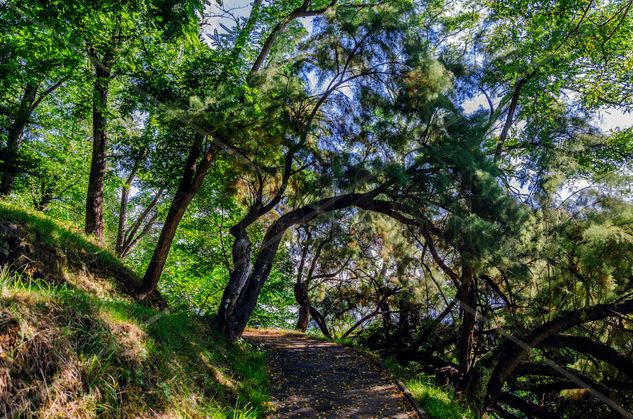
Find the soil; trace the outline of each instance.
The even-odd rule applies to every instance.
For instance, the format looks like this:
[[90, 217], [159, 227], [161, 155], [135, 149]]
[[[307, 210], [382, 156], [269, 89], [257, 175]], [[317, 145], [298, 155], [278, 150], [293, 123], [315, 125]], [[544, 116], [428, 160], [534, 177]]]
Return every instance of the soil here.
[[320, 341], [296, 332], [275, 330], [247, 329], [242, 336], [259, 347], [267, 354], [271, 376], [271, 389], [273, 398], [274, 410], [268, 417], [283, 418], [315, 417], [322, 418], [417, 418], [415, 411], [387, 372], [381, 369], [368, 359], [350, 349], [334, 343]]

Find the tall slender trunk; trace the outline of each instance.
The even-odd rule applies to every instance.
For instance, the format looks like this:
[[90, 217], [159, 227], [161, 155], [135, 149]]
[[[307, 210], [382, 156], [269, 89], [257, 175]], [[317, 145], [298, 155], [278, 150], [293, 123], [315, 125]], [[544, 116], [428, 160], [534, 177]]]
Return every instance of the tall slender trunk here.
[[464, 374], [468, 373], [473, 361], [473, 351], [475, 339], [476, 311], [477, 307], [476, 294], [476, 285], [473, 274], [473, 270], [469, 263], [462, 263], [462, 282], [458, 294], [458, 298], [461, 305], [462, 320], [458, 342], [458, 369]]
[[213, 157], [210, 151], [205, 152], [200, 162], [197, 162], [201, 152], [202, 135], [196, 134], [196, 140], [190, 149], [185, 170], [178, 188], [174, 196], [151, 260], [145, 273], [139, 288], [139, 294], [142, 299], [149, 297], [154, 293], [163, 270], [174, 238], [179, 224], [190, 203], [202, 184], [205, 176], [212, 163]]
[[137, 158], [125, 182], [121, 188], [121, 196], [119, 214], [119, 221], [115, 249], [117, 254], [121, 255], [123, 251], [125, 238], [125, 232], [127, 228], [127, 210], [129, 199], [129, 191], [138, 171], [141, 162], [141, 158]]
[[107, 125], [107, 108], [108, 92], [111, 75], [109, 67], [105, 64], [95, 64], [95, 73], [96, 79], [93, 88], [93, 145], [90, 172], [86, 200], [85, 233], [89, 235], [93, 235], [101, 242], [104, 238], [104, 188], [106, 169]]
[[389, 305], [386, 301], [382, 301], [379, 305], [378, 309], [381, 311], [383, 327], [383, 334], [386, 342], [389, 342], [391, 338], [393, 329], [393, 321], [391, 315], [391, 311]]
[[121, 254], [123, 250], [123, 246], [125, 231], [127, 227], [127, 209], [129, 198], [129, 188], [132, 182], [126, 182], [121, 188], [121, 196], [119, 214], [119, 219], [117, 235], [115, 249], [118, 255], [122, 255]]
[[298, 269], [296, 281], [294, 288], [294, 293], [295, 299], [299, 307], [296, 329], [305, 332], [307, 329], [310, 317], [309, 283], [314, 270], [315, 265], [322, 247], [320, 244], [310, 266], [309, 271], [305, 279], [303, 273], [310, 245], [310, 241], [312, 233], [308, 226], [304, 226], [306, 234], [306, 239], [301, 253], [301, 257]]
[[5, 154], [5, 159], [0, 187], [0, 195], [4, 196], [8, 195], [12, 192], [14, 183], [18, 168], [17, 161], [19, 148], [24, 130], [32, 114], [32, 106], [35, 101], [39, 85], [35, 83], [28, 83], [25, 88], [16, 117], [10, 127], [8, 133]]

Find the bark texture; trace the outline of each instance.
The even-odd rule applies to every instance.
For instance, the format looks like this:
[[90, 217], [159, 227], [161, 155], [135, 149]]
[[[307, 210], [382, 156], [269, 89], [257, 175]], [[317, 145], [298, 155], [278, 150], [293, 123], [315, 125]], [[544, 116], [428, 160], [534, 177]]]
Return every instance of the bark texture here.
[[206, 175], [213, 162], [213, 155], [210, 151], [206, 151], [200, 160], [202, 136], [197, 134], [196, 140], [189, 151], [186, 166], [180, 183], [172, 201], [169, 211], [162, 228], [158, 241], [147, 269], [144, 275], [139, 291], [139, 298], [144, 299], [149, 297], [155, 292], [179, 224], [191, 201], [201, 186]]
[[457, 346], [458, 346], [458, 368], [461, 373], [465, 374], [469, 371], [473, 361], [473, 351], [475, 340], [476, 312], [477, 307], [476, 294], [476, 284], [473, 275], [472, 269], [468, 264], [464, 263], [462, 267], [462, 281], [458, 294], [458, 298], [461, 306], [462, 320]]
[[104, 191], [105, 177], [107, 165], [106, 161], [107, 139], [107, 106], [109, 85], [111, 78], [111, 71], [106, 62], [101, 64], [95, 64], [95, 73], [96, 79], [93, 88], [93, 108], [92, 112], [93, 126], [93, 145], [90, 170], [86, 200], [85, 233], [89, 235], [93, 235], [100, 241], [104, 241]]
[[246, 227], [256, 220], [262, 209], [254, 207], [241, 222], [230, 229], [235, 238], [233, 249], [233, 259], [234, 267], [222, 298], [217, 317], [217, 324], [221, 332], [225, 334], [229, 340], [235, 340], [241, 336], [246, 324], [256, 305], [259, 294], [270, 273], [274, 259], [282, 238], [287, 229], [294, 225], [307, 223], [319, 214], [353, 206], [364, 208], [373, 208], [372, 199], [383, 190], [379, 188], [367, 193], [354, 193], [320, 200], [314, 203], [291, 211], [281, 217], [271, 224], [265, 235], [260, 250], [251, 266], [251, 256], [252, 246], [247, 232]]

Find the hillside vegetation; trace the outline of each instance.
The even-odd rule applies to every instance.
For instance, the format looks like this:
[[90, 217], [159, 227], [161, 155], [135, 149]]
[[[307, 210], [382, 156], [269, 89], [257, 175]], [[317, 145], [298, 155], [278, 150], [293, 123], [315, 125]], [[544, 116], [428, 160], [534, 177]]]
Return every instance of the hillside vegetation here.
[[193, 318], [185, 313], [171, 312], [137, 304], [123, 291], [136, 277], [112, 256], [79, 234], [57, 224], [49, 219], [6, 206], [0, 206], [0, 248], [3, 266], [0, 275], [0, 416], [88, 417], [99, 414], [110, 417], [201, 416], [219, 417], [254, 416], [266, 405], [268, 384], [263, 354], [255, 351], [245, 343], [230, 344], [215, 334], [204, 319]]
[[[242, 342], [244, 330], [267, 328], [291, 329], [354, 345], [389, 360], [433, 416], [631, 418], [633, 406], [633, 0], [234, 0], [22, 0], [0, 2], [0, 209], [0, 265], [5, 266], [4, 354], [4, 408], [54, 415], [64, 396], [84, 412], [148, 416], [256, 415], [276, 406], [275, 386], [270, 386], [272, 405], [266, 405], [263, 359]], [[29, 346], [40, 338], [62, 361]], [[56, 391], [63, 373], [77, 381]], [[332, 405], [325, 416], [346, 417]], [[332, 392], [351, 384], [334, 379]]]

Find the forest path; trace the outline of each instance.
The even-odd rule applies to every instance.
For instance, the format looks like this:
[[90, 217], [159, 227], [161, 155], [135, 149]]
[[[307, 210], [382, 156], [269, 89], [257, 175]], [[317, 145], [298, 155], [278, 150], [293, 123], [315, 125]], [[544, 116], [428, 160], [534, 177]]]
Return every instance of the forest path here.
[[389, 374], [377, 367], [369, 360], [350, 349], [334, 343], [319, 341], [297, 332], [277, 330], [247, 329], [242, 336], [261, 348], [268, 356], [269, 368], [271, 372], [271, 389], [276, 410], [269, 417], [282, 418], [308, 417], [331, 418], [417, 418], [417, 415], [398, 387], [390, 378]]

